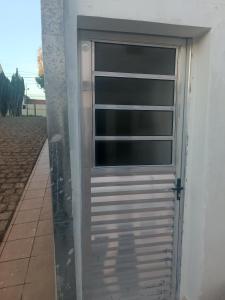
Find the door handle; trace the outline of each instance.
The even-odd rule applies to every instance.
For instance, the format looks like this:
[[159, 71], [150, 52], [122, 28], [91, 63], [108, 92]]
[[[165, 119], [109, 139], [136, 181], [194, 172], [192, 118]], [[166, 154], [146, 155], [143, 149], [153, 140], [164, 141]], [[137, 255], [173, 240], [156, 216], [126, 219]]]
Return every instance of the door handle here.
[[181, 184], [181, 178], [178, 178], [176, 182], [176, 184], [175, 188], [172, 188], [173, 191], [176, 192], [177, 200], [180, 200], [181, 195], [181, 191], [185, 189], [184, 188]]

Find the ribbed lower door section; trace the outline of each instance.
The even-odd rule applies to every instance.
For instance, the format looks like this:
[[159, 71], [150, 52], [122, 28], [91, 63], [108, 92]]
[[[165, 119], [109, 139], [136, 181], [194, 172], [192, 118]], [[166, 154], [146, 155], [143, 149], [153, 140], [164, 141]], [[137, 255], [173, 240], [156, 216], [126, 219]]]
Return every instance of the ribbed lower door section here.
[[171, 173], [167, 174], [146, 174], [122, 176], [117, 176], [91, 177], [91, 257], [88, 269], [88, 280], [85, 291], [85, 299], [90, 300], [153, 300], [157, 299], [164, 300], [171, 300], [172, 280], [174, 255], [173, 251], [174, 247], [174, 238], [175, 202], [173, 188], [175, 184], [175, 174]]

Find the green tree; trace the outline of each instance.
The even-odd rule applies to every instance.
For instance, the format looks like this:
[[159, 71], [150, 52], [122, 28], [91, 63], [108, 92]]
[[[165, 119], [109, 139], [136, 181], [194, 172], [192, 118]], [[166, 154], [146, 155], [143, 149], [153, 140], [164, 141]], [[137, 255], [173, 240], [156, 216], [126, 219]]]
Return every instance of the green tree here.
[[9, 106], [9, 111], [10, 115], [15, 116], [21, 116], [22, 114], [22, 106], [24, 95], [25, 90], [24, 79], [19, 74], [18, 69], [16, 69], [16, 73], [12, 75], [11, 84], [11, 94]]
[[40, 75], [34, 79], [36, 80], [36, 81], [40, 88], [44, 89], [44, 75]]
[[0, 112], [1, 116], [5, 117], [8, 111], [10, 99], [11, 97], [11, 88], [10, 81], [5, 75], [3, 71], [1, 69], [0, 76]]

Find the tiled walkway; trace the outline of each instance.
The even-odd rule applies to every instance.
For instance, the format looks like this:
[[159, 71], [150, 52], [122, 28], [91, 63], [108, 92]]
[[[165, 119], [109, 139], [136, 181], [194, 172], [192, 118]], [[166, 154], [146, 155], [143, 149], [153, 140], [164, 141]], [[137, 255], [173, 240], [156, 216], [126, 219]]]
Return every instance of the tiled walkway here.
[[47, 143], [45, 143], [35, 167], [32, 173], [8, 230], [3, 241], [0, 246], [0, 300], [55, 300], [54, 250], [54, 245], [52, 219], [51, 194], [50, 189], [49, 172], [48, 149]]

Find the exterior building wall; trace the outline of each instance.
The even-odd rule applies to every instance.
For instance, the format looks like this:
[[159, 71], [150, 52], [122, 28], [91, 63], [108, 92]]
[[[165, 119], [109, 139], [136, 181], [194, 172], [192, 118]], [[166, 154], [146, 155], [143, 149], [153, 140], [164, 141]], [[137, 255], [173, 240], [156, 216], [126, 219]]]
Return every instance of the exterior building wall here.
[[[73, 150], [74, 144], [70, 142], [68, 126], [68, 104], [68, 94], [67, 87], [69, 83], [67, 82], [66, 59], [65, 54], [66, 50], [65, 43], [65, 30], [64, 19], [65, 9], [63, 0], [44, 0], [41, 2], [42, 10], [42, 31], [43, 57], [45, 68], [45, 87], [47, 102], [47, 109], [48, 115], [47, 119], [48, 127], [48, 136], [50, 160], [52, 188], [55, 247], [57, 290], [58, 299], [76, 299], [75, 267], [74, 258], [74, 230], [72, 198], [71, 174], [73, 169], [70, 166], [73, 161], [74, 155], [70, 155]], [[76, 128], [72, 124], [70, 128]]]
[[[76, 238], [75, 245], [75, 254], [78, 292], [82, 293], [79, 280], [81, 271], [81, 256], [82, 252], [80, 240], [81, 195], [82, 185], [81, 181], [79, 109], [79, 76], [77, 49], [77, 16], [87, 16], [117, 19], [119, 25], [121, 19], [159, 23], [159, 28], [162, 23], [187, 26], [181, 32], [179, 26], [175, 26], [174, 35], [181, 37], [186, 28], [193, 26], [210, 28], [209, 32], [203, 36], [193, 39], [189, 81], [187, 97], [187, 129], [188, 137], [186, 171], [185, 198], [181, 278], [181, 300], [206, 300], [225, 299], [225, 261], [224, 257], [225, 241], [225, 203], [224, 199], [225, 191], [224, 179], [225, 175], [225, 141], [225, 107], [224, 103], [225, 87], [225, 41], [224, 37], [225, 19], [225, 2], [221, 0], [138, 0], [42, 0], [43, 38], [44, 58], [46, 74], [46, 88], [49, 112], [49, 125], [50, 149], [56, 149], [55, 144], [59, 139], [62, 153], [61, 166], [64, 182], [70, 182], [69, 170], [71, 165], [72, 181], [72, 201], [70, 197], [70, 187], [66, 188], [68, 195], [64, 198], [68, 212], [68, 227], [64, 227], [63, 232], [71, 238], [73, 231], [73, 225]], [[65, 245], [59, 250], [67, 252]], [[61, 299], [70, 299], [61, 294]], [[55, 198], [56, 205], [58, 203], [56, 191]], [[164, 28], [164, 35], [168, 35], [169, 27], [167, 33]], [[56, 237], [59, 232], [56, 225]], [[81, 300], [81, 293], [76, 297]], [[106, 29], [102, 22], [102, 30]], [[73, 262], [69, 267], [74, 268]], [[54, 159], [51, 160], [54, 168]]]

